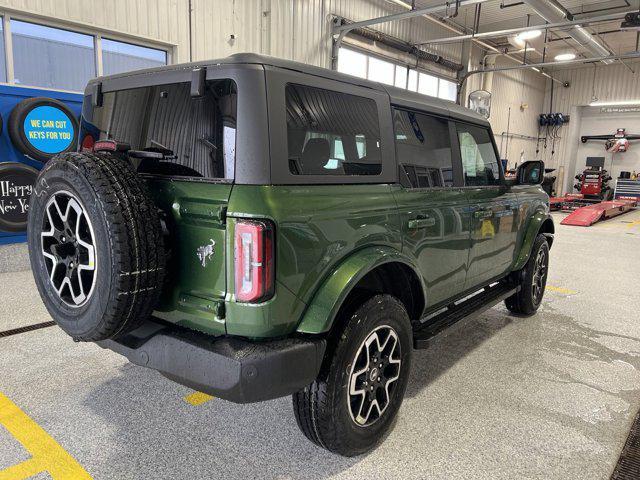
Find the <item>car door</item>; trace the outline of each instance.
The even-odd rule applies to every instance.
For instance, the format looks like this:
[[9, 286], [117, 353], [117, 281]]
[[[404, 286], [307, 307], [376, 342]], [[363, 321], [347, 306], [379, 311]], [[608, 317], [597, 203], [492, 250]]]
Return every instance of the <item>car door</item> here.
[[452, 132], [448, 119], [399, 108], [393, 110], [397, 160], [400, 172], [400, 184], [393, 189], [398, 208], [403, 232], [403, 251], [413, 259], [420, 270], [426, 286], [428, 307], [438, 304], [463, 291], [467, 266], [470, 224], [466, 194], [459, 188], [461, 175], [460, 165], [453, 160], [459, 157], [452, 154]]
[[518, 200], [516, 196], [506, 184], [499, 163], [497, 152], [488, 127], [456, 122], [456, 138], [461, 157], [464, 189], [470, 207], [471, 221], [471, 241], [466, 282], [466, 289], [483, 285], [505, 274], [510, 268], [514, 259], [518, 228]]

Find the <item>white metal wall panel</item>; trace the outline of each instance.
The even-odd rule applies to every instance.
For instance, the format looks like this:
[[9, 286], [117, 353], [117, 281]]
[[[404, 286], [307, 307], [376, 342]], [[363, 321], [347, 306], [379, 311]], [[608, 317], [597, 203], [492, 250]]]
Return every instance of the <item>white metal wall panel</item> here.
[[[245, 51], [263, 53], [325, 67], [330, 67], [331, 37], [331, 17], [335, 15], [358, 21], [404, 11], [403, 7], [391, 4], [383, 0], [193, 0], [194, 59], [214, 58]], [[408, 20], [380, 24], [373, 27], [378, 30], [412, 42], [417, 42], [438, 36], [449, 35], [450, 31], [421, 17]], [[461, 45], [441, 45], [431, 51], [457, 61], [460, 57]], [[437, 71], [451, 75], [451, 71], [441, 70], [434, 66]], [[235, 40], [231, 40], [230, 35], [235, 35]]]
[[[566, 88], [556, 83], [554, 87], [553, 112], [570, 113], [571, 107], [589, 105], [594, 95], [598, 101], [611, 101], [640, 100], [640, 62], [626, 62], [635, 72], [630, 71], [627, 67], [619, 63], [607, 66], [599, 65], [595, 67], [595, 83], [594, 79], [594, 66], [554, 71], [553, 75], [560, 80], [570, 82], [570, 87]], [[556, 152], [552, 158], [550, 147], [545, 154], [545, 161], [552, 166], [568, 165], [572, 159], [567, 158], [570, 154], [570, 146], [565, 139], [561, 139], [556, 146]], [[550, 82], [547, 82], [544, 106], [544, 111], [549, 111], [551, 95]], [[569, 127], [564, 127], [565, 133], [565, 138]]]
[[[531, 70], [521, 69], [502, 72], [493, 76], [492, 93], [492, 106], [490, 119], [502, 158], [508, 158], [511, 167], [522, 159], [529, 160], [536, 158], [536, 140], [502, 136], [502, 132], [532, 137], [537, 137], [537, 121], [542, 109], [545, 92], [545, 77]], [[509, 60], [496, 61], [496, 66], [514, 65]]]
[[224, 57], [239, 52], [249, 52], [264, 53], [262, 34], [263, 17], [262, 2], [258, 0], [192, 0], [193, 11], [192, 16], [193, 40], [193, 59], [198, 60]]

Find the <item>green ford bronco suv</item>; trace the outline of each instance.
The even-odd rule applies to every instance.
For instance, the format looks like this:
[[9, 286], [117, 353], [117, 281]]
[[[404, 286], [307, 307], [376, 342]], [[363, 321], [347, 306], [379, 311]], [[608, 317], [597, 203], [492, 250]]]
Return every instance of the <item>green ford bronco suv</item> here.
[[76, 341], [92, 341], [182, 384], [240, 404], [293, 395], [293, 412], [303, 433], [319, 446], [343, 455], [356, 455], [372, 449], [390, 428], [401, 404], [408, 380], [413, 348], [424, 348], [449, 325], [504, 300], [511, 313], [532, 315], [542, 301], [554, 228], [546, 195], [540, 187], [544, 165], [537, 161], [522, 163], [514, 180], [505, 180], [489, 123], [471, 111], [449, 102], [306, 65], [248, 53], [215, 61], [171, 66], [91, 80], [85, 92], [78, 151], [53, 158], [40, 173], [32, 199], [29, 223], [29, 256], [39, 292], [55, 322]]

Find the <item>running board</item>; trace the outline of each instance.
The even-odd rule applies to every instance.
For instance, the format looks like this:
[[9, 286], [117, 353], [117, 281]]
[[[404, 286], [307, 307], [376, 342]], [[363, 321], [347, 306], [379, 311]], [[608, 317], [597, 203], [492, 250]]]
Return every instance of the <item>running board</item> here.
[[427, 348], [432, 340], [453, 325], [463, 320], [467, 320], [473, 318], [482, 312], [490, 308], [519, 291], [520, 287], [505, 283], [499, 283], [486, 287], [474, 295], [450, 305], [421, 320], [422, 325], [418, 330], [414, 331], [413, 340], [415, 349], [423, 349]]

